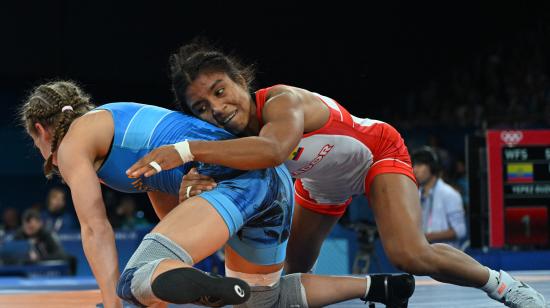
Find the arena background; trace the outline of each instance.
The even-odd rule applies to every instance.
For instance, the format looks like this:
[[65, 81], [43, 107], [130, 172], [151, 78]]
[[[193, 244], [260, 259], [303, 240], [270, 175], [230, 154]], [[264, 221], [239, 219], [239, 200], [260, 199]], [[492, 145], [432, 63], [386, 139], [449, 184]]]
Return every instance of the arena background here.
[[[4, 1], [0, 6], [0, 101], [4, 110], [0, 120], [0, 137], [2, 141], [0, 176], [0, 211], [12, 207], [20, 211], [43, 203], [50, 188], [61, 184], [59, 180], [47, 182], [41, 172], [42, 160], [18, 122], [17, 109], [31, 89], [43, 81], [55, 79], [71, 79], [80, 83], [92, 96], [96, 104], [118, 101], [132, 101], [174, 108], [167, 68], [168, 55], [198, 34], [217, 42], [227, 52], [233, 51], [244, 63], [256, 65], [258, 87], [281, 83], [305, 88], [335, 98], [354, 115], [387, 121], [398, 128], [410, 149], [427, 144], [437, 146], [447, 156], [444, 162], [445, 176], [460, 189], [459, 181], [469, 176], [456, 170], [455, 163], [466, 161], [465, 136], [480, 136], [488, 129], [550, 129], [550, 6], [545, 1], [468, 3], [464, 2], [406, 2], [372, 3], [314, 2], [310, 3], [270, 2], [247, 3], [223, 1], [198, 2], [180, 1], [52, 1]], [[394, 271], [377, 245], [366, 200], [358, 198], [323, 250], [319, 271], [329, 273], [350, 273], [357, 251], [372, 248], [377, 258], [375, 270]], [[487, 230], [476, 229], [472, 253], [486, 261], [514, 267], [518, 260], [499, 257], [502, 251], [487, 248]], [[548, 246], [506, 247], [503, 251], [529, 251], [537, 248], [533, 269], [549, 269]], [[69, 250], [79, 256], [77, 275], [86, 276], [90, 274], [79, 247], [78, 234], [61, 235]], [[144, 230], [121, 230], [118, 239], [126, 250], [121, 259], [127, 258]], [[136, 214], [153, 224], [157, 221], [145, 196], [135, 195]], [[123, 196], [105, 188], [106, 206], [116, 208]], [[485, 216], [479, 208], [469, 224], [478, 225]], [[470, 215], [470, 202], [478, 205], [465, 190], [465, 207]], [[476, 191], [475, 200], [487, 198], [486, 192]], [[371, 238], [373, 247], [363, 248], [365, 238]]]

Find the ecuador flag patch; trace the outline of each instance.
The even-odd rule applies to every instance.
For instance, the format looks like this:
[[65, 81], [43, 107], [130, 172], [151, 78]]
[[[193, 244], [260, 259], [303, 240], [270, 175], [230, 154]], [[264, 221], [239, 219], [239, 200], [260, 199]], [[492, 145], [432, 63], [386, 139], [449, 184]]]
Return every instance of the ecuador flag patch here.
[[292, 152], [290, 155], [288, 159], [291, 160], [295, 160], [295, 161], [299, 159], [304, 149], [303, 147], [296, 147]]

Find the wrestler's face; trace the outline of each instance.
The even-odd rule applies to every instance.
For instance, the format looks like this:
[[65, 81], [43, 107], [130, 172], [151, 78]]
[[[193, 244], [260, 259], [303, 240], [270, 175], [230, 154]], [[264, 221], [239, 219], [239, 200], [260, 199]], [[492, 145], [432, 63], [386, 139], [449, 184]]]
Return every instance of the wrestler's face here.
[[[49, 129], [46, 128], [39, 123], [35, 123], [35, 133], [30, 133], [31, 139], [32, 137], [35, 147], [39, 150], [41, 154], [44, 159], [48, 159], [51, 153], [51, 145], [53, 136]], [[55, 152], [54, 154], [52, 162], [57, 167], [57, 156]]]
[[33, 139], [35, 147], [39, 150], [43, 158], [46, 159], [48, 158], [51, 152], [51, 140], [46, 134], [43, 130], [37, 130], [37, 133], [34, 133], [30, 134], [32, 139]]
[[192, 110], [193, 114], [201, 119], [225, 129], [235, 134], [239, 134], [243, 132], [248, 125], [251, 115], [251, 99], [246, 84], [244, 82], [236, 82], [223, 72], [212, 72], [208, 73], [202, 73], [187, 87], [186, 94], [186, 100], [188, 107]]
[[420, 186], [424, 185], [428, 182], [432, 175], [429, 166], [426, 164], [420, 163], [418, 163], [413, 165], [413, 171], [416, 178]]

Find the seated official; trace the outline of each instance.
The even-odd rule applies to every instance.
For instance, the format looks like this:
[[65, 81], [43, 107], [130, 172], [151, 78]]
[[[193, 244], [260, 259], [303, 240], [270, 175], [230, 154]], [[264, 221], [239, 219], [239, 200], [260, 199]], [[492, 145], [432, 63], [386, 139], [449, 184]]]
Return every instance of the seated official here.
[[412, 159], [414, 173], [420, 186], [420, 196], [423, 218], [423, 227], [427, 240], [431, 243], [445, 243], [460, 249], [461, 240], [466, 237], [466, 230], [465, 213], [462, 199], [459, 193], [442, 179], [440, 177], [440, 166], [438, 157], [435, 151], [427, 146], [412, 153], [411, 157]]

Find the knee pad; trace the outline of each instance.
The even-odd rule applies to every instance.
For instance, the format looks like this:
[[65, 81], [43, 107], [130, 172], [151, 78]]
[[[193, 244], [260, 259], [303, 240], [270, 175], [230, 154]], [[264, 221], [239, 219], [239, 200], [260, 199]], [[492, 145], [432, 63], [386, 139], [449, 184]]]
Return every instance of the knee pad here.
[[187, 264], [192, 265], [193, 261], [190, 255], [184, 249], [168, 238], [158, 233], [150, 233], [145, 236], [141, 243], [128, 262], [121, 276], [117, 285], [117, 295], [121, 298], [130, 302], [140, 307], [149, 306], [160, 301], [154, 294], [151, 288], [151, 278], [156, 268], [161, 261], [165, 259], [173, 259], [182, 261]]
[[369, 274], [371, 280], [369, 289], [367, 293], [361, 300], [373, 302], [377, 302], [385, 304], [388, 307], [407, 307], [409, 298], [411, 297], [415, 289], [415, 280], [413, 275], [407, 274]]
[[294, 274], [286, 275], [282, 277], [280, 283], [281, 287], [280, 298], [279, 302], [281, 307], [302, 307], [307, 308], [308, 306], [306, 294], [305, 289], [301, 282], [301, 273], [296, 273]]
[[163, 273], [156, 277], [152, 284], [152, 290], [155, 296], [164, 301], [177, 304], [196, 303], [206, 306], [213, 307], [221, 307], [227, 305], [237, 305], [246, 302], [250, 296], [250, 287], [246, 282], [240, 279], [231, 277], [225, 277], [204, 272], [194, 268], [177, 268]]
[[236, 308], [246, 308], [267, 307], [271, 308], [286, 307], [295, 307], [306, 308], [308, 307], [306, 293], [301, 281], [301, 273], [296, 273], [283, 276], [278, 283], [271, 287], [265, 286], [255, 286], [251, 288], [251, 297], [245, 304], [234, 306]]

